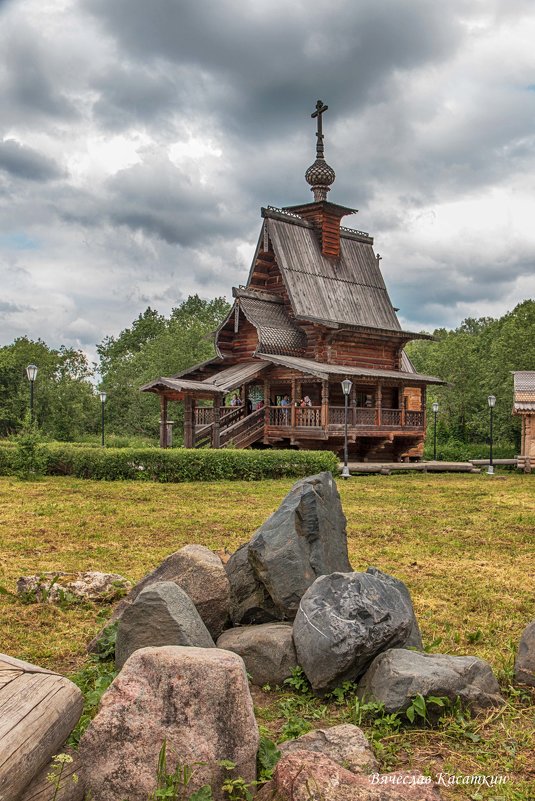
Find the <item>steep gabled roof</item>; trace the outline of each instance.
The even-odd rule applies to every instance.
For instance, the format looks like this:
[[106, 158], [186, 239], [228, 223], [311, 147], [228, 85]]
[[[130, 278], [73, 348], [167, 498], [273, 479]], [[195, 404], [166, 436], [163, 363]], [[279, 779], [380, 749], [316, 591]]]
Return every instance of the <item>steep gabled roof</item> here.
[[296, 319], [309, 320], [328, 325], [377, 330], [409, 339], [426, 336], [402, 330], [391, 302], [373, 248], [373, 241], [367, 234], [342, 228], [340, 232], [340, 257], [336, 259], [328, 258], [322, 254], [319, 238], [313, 224], [293, 213], [280, 210], [263, 209], [262, 213], [278, 267], [282, 275]]

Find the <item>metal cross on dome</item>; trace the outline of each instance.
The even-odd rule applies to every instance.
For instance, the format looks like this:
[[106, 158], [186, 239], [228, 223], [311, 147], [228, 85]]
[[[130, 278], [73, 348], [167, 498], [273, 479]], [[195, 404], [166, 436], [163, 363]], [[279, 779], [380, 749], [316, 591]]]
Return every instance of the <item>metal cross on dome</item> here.
[[317, 118], [317, 140], [316, 157], [319, 159], [324, 159], [323, 135], [322, 128], [322, 115], [328, 108], [328, 106], [324, 104], [322, 100], [318, 100], [316, 104], [316, 110], [311, 115], [312, 118]]

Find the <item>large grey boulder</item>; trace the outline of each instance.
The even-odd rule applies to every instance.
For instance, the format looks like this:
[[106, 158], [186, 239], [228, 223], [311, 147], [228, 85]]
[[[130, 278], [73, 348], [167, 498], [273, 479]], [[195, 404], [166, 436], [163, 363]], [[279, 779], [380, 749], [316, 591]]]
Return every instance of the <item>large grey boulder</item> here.
[[[255, 622], [260, 622], [261, 616], [259, 610], [269, 617], [283, 619], [294, 619], [302, 595], [318, 576], [338, 571], [351, 571], [347, 549], [346, 521], [337, 488], [331, 473], [325, 472], [297, 481], [279, 507], [254, 534], [249, 543], [230, 559], [226, 566], [231, 585], [231, 616], [234, 623], [253, 622], [252, 615], [256, 616]], [[246, 561], [252, 569], [245, 581], [242, 575]], [[248, 587], [248, 594], [244, 590], [244, 582]]]
[[138, 649], [150, 646], [194, 646], [204, 648], [215, 648], [215, 643], [187, 594], [173, 582], [163, 582], [146, 587], [138, 596], [135, 602], [125, 610], [119, 622], [117, 633], [115, 656], [116, 667], [120, 669], [131, 654]]
[[156, 568], [135, 585], [128, 594], [115, 608], [105, 627], [93, 639], [88, 646], [89, 652], [98, 650], [104, 629], [118, 620], [147, 586], [167, 581], [172, 581], [185, 591], [192, 601], [213, 638], [216, 639], [225, 627], [229, 619], [230, 587], [224, 566], [219, 556], [205, 546], [199, 545], [187, 545], [169, 556]]
[[515, 662], [515, 681], [518, 683], [535, 686], [535, 619], [525, 628], [522, 634]]
[[315, 729], [302, 735], [295, 739], [288, 740], [278, 745], [279, 750], [284, 754], [299, 750], [313, 751], [324, 755], [356, 774], [370, 773], [378, 770], [378, 763], [371, 746], [360, 727], [350, 724], [341, 724], [335, 726], [319, 729]]
[[292, 671], [297, 665], [297, 659], [292, 634], [292, 627], [290, 623], [277, 622], [259, 625], [239, 627], [225, 631], [217, 640], [217, 647], [231, 651], [240, 655], [244, 661], [246, 669], [253, 685], [260, 686], [267, 684], [282, 684], [285, 679], [291, 676]]
[[278, 614], [264, 586], [258, 579], [249, 561], [249, 543], [239, 547], [226, 563], [225, 568], [230, 585], [230, 616], [234, 625], [245, 624], [259, 624], [277, 620]]
[[421, 633], [417, 619], [415, 615], [411, 596], [407, 587], [401, 580], [383, 572], [375, 567], [368, 567], [366, 572], [375, 576], [383, 581], [391, 584], [399, 590], [411, 610], [412, 621], [410, 630], [407, 639], [402, 645], [406, 648], [414, 648], [423, 651], [423, 643]]
[[[145, 801], [155, 789], [158, 755], [165, 741], [167, 752], [167, 771], [173, 772], [177, 764], [194, 767], [188, 795], [205, 784], [212, 784], [215, 801], [223, 801], [221, 787], [225, 777], [242, 776], [247, 783], [256, 779], [256, 757], [259, 739], [257, 726], [243, 661], [238, 655], [223, 650], [171, 646], [159, 648], [144, 648], [132, 654], [101, 700], [99, 710], [80, 742], [80, 757], [87, 767], [87, 786], [92, 798], [99, 801]], [[230, 760], [236, 763], [235, 773], [230, 774], [220, 765], [220, 760]]]
[[375, 656], [385, 649], [399, 647], [406, 641], [412, 626], [412, 608], [396, 586], [368, 573], [335, 573], [318, 578], [303, 596], [294, 622], [293, 633], [298, 660], [314, 689], [320, 693], [331, 690], [346, 680], [355, 680], [363, 674]]
[[419, 694], [423, 696], [448, 697], [453, 703], [457, 698], [473, 712], [489, 707], [503, 704], [498, 685], [488, 662], [472, 656], [455, 656], [422, 653], [403, 649], [392, 649], [378, 655], [359, 683], [358, 693], [361, 698], [372, 699], [384, 703], [387, 713], [402, 711], [408, 708], [413, 698]]

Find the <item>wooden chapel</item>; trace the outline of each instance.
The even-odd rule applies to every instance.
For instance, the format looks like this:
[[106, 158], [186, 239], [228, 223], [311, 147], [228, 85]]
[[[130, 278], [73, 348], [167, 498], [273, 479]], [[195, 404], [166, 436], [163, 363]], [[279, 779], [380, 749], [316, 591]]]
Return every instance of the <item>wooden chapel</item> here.
[[374, 255], [373, 238], [367, 233], [340, 225], [343, 218], [357, 211], [326, 199], [336, 175], [325, 159], [321, 116], [328, 108], [319, 100], [313, 115], [317, 120], [316, 159], [304, 174], [315, 199], [311, 202], [285, 208], [263, 207], [260, 235], [246, 285], [232, 290], [234, 301], [230, 314], [215, 333], [215, 357], [180, 374], [156, 379], [140, 389], [159, 395], [161, 407], [161, 447], [168, 446], [167, 402], [179, 400], [184, 402], [184, 447], [262, 446], [341, 450], [344, 440], [344, 398], [340, 381], [351, 379], [348, 428], [350, 454], [352, 459], [386, 461], [422, 457], [426, 427], [426, 389], [429, 384], [443, 384], [439, 378], [416, 373], [403, 348], [408, 341], [428, 336], [402, 330], [381, 275], [379, 256]]

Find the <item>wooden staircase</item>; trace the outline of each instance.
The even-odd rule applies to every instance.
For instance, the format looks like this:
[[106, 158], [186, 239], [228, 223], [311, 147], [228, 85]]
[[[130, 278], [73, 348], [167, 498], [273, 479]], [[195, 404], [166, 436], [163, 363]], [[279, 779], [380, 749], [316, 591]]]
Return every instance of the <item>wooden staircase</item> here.
[[[245, 448], [264, 436], [265, 409], [259, 409], [247, 415], [244, 409], [240, 407], [222, 416], [219, 428], [219, 447], [226, 447]], [[214, 422], [196, 429], [195, 433], [194, 448], [215, 447], [214, 442]]]

